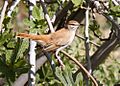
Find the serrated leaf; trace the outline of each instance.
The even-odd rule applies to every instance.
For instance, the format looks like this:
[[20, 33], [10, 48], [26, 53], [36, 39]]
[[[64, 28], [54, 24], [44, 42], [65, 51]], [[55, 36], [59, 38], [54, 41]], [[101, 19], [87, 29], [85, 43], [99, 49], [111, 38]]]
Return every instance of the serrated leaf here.
[[13, 37], [13, 33], [8, 30], [6, 31], [2, 34], [0, 36], [0, 46], [2, 46], [5, 42], [9, 42], [7, 41], [9, 40]]
[[12, 53], [12, 50], [6, 50], [6, 55], [5, 53], [6, 57], [6, 60], [9, 64], [10, 62], [11, 57]]
[[4, 46], [0, 46], [0, 57], [4, 52], [5, 54], [5, 47]]
[[10, 21], [10, 17], [6, 17], [5, 19], [4, 17], [3, 24], [5, 25], [9, 23]]
[[110, 9], [110, 10], [114, 12], [120, 13], [120, 6], [115, 6]]
[[120, 17], [120, 6], [115, 6], [110, 8], [110, 13], [108, 14], [113, 15], [119, 17]]
[[26, 61], [22, 59], [18, 59], [20, 60], [16, 62], [14, 66], [14, 68], [17, 68], [25, 65], [26, 63]]
[[82, 4], [83, 2], [83, 0], [72, 0], [72, 3], [76, 6], [78, 6]]
[[7, 45], [7, 47], [12, 48], [16, 47], [15, 46], [15, 42], [13, 41], [9, 42]]
[[39, 20], [43, 19], [43, 15], [40, 15], [43, 13], [41, 7], [39, 8], [36, 6], [34, 6], [32, 13], [33, 17], [38, 20]]
[[27, 26], [29, 26], [34, 27], [35, 25], [33, 21], [31, 21], [27, 18], [26, 17], [23, 21], [23, 23]]
[[24, 56], [24, 53], [26, 49], [27, 49], [29, 45], [29, 41], [25, 39], [24, 39], [21, 45], [17, 55], [17, 58], [20, 58]]
[[18, 54], [21, 44], [21, 40], [19, 38], [15, 45], [15, 47], [12, 53], [11, 58], [11, 64], [13, 67], [16, 60]]

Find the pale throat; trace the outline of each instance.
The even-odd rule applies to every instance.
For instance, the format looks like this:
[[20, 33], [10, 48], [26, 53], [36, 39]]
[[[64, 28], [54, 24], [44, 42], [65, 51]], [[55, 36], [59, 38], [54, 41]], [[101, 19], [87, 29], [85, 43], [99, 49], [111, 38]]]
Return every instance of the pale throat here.
[[70, 37], [68, 45], [70, 45], [74, 39], [76, 31], [78, 27], [79, 26], [74, 26], [76, 27], [68, 27], [70, 32]]
[[73, 25], [69, 25], [67, 26], [69, 30], [76, 31], [78, 27], [78, 26]]

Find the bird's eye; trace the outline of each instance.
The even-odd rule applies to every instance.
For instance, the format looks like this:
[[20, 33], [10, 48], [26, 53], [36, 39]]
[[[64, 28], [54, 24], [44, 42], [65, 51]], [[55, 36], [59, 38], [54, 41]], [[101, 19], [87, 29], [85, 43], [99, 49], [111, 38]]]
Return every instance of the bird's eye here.
[[74, 24], [69, 24], [72, 25], [76, 25]]
[[78, 24], [77, 24], [70, 24], [68, 25], [79, 26]]

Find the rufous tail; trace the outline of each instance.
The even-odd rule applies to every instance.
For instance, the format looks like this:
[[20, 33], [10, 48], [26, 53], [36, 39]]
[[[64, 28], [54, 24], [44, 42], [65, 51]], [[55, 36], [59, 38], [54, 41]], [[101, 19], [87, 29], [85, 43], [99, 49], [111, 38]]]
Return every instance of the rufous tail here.
[[34, 40], [41, 40], [46, 42], [49, 41], [50, 37], [49, 35], [37, 35], [24, 33], [20, 33], [16, 35], [18, 36], [16, 37], [22, 38], [26, 38]]
[[20, 33], [16, 35], [18, 36], [16, 37], [23, 38], [27, 38], [35, 40], [37, 35], [35, 35], [24, 33]]
[[41, 40], [41, 36], [37, 35], [30, 34], [24, 33], [20, 33], [16, 35], [18, 36], [16, 37], [23, 38], [28, 38], [34, 40]]

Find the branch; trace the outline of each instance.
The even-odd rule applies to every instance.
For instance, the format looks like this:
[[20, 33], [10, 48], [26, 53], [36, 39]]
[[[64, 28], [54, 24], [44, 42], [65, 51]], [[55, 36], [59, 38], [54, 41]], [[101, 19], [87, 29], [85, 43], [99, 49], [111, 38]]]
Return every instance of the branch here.
[[89, 25], [89, 2], [87, 2], [88, 4], [85, 14], [85, 34], [84, 32], [85, 38], [85, 49], [86, 55], [85, 53], [86, 57], [87, 67], [90, 74], [92, 72], [90, 59], [89, 50], [90, 46], [89, 45], [89, 29], [88, 31]]
[[[84, 30], [85, 42], [85, 54], [87, 66], [87, 70], [88, 70], [90, 74], [92, 73], [91, 64], [89, 52], [90, 48], [89, 43], [89, 0], [88, 1], [86, 0], [86, 5], [87, 5], [85, 13], [85, 26]], [[84, 78], [86, 82], [86, 86], [89, 86], [89, 82], [88, 77], [84, 77]]]
[[116, 0], [112, 0], [112, 1], [116, 6], [120, 5]]
[[[107, 57], [112, 50], [117, 46], [118, 43], [119, 45], [119, 41], [120, 42], [118, 38], [117, 39], [114, 33], [112, 37], [110, 40], [109, 40], [103, 43], [101, 46], [91, 57], [92, 68], [93, 70], [99, 66]], [[85, 64], [85, 66], [86, 66], [86, 65]]]
[[0, 23], [0, 31], [2, 31], [2, 23], [4, 19], [5, 14], [8, 4], [8, 0], [5, 0], [3, 8], [1, 12]]
[[120, 27], [118, 23], [109, 16], [105, 15], [107, 14], [102, 13], [103, 17], [104, 16], [112, 23], [113, 27], [113, 28], [116, 32], [111, 35], [111, 39], [107, 41], [105, 41], [97, 51], [93, 54], [91, 58], [92, 64], [92, 68], [94, 69], [106, 59], [109, 54], [117, 45], [118, 43], [119, 45], [120, 39]]
[[44, 0], [40, 0], [41, 6], [42, 6], [45, 17], [45, 18], [47, 21], [49, 28], [51, 32], [54, 32], [53, 25], [52, 24], [49, 16], [45, 5]]
[[58, 9], [56, 11], [51, 20], [52, 23], [54, 24], [55, 21], [57, 16], [60, 12], [60, 10], [63, 10], [60, 8], [63, 8], [61, 3], [57, 0], [57, 2], [59, 5]]
[[[30, 44], [29, 57], [29, 62], [31, 66], [30, 70], [29, 71], [29, 76], [28, 85], [31, 86], [35, 86], [35, 81], [36, 81], [35, 77], [36, 69], [36, 58], [35, 47], [37, 43], [35, 41], [31, 40], [30, 39]], [[33, 6], [36, 5], [36, 0], [29, 0], [29, 18], [30, 20], [34, 19], [32, 15]], [[36, 32], [33, 33], [34, 32], [29, 32], [31, 33], [36, 34]]]
[[21, 0], [13, 0], [11, 7], [10, 6], [8, 13], [7, 11], [7, 16], [10, 17], [11, 17], [11, 15], [14, 9], [20, 1]]

